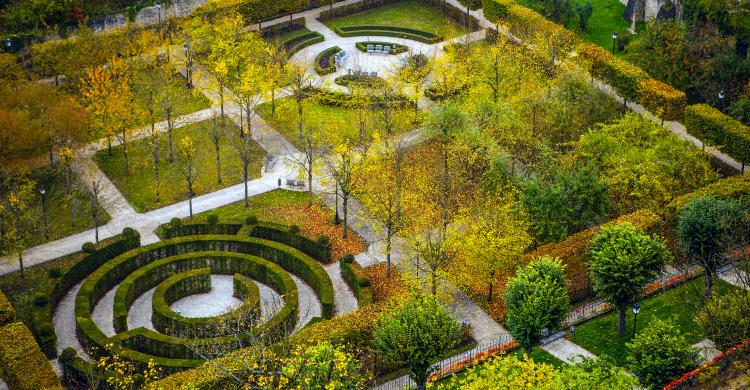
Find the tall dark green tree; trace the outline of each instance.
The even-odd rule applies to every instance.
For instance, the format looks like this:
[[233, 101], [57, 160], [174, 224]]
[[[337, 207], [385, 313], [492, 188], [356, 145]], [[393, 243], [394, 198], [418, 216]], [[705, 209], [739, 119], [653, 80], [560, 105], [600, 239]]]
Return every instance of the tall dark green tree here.
[[639, 298], [645, 285], [659, 274], [670, 257], [670, 253], [661, 239], [655, 236], [650, 236], [642, 232], [630, 223], [622, 223], [611, 226], [603, 227], [594, 238], [590, 248], [589, 268], [595, 292], [606, 301], [616, 307], [619, 314], [618, 333], [621, 337], [625, 335], [625, 316], [627, 307]]
[[566, 288], [566, 279], [564, 268], [559, 259], [544, 256], [518, 269], [515, 276], [507, 283], [504, 294], [504, 299], [507, 315], [507, 323], [513, 336], [529, 355], [531, 350], [542, 338], [542, 330], [546, 328], [552, 330], [557, 329], [568, 314], [570, 307], [570, 303]]

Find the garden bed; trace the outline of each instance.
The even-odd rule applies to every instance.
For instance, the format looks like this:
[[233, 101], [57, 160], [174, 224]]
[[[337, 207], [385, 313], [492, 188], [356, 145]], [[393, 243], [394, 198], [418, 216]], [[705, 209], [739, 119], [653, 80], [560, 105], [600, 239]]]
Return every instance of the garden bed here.
[[379, 45], [384, 47], [388, 46], [391, 48], [389, 52], [383, 54], [388, 54], [395, 55], [407, 52], [409, 49], [407, 46], [395, 43], [378, 41], [368, 41], [364, 42], [358, 42], [355, 44], [358, 49], [363, 52], [368, 53], [368, 46], [375, 46], [375, 47]]
[[336, 71], [335, 56], [342, 50], [337, 46], [333, 47], [325, 50], [318, 54], [315, 59], [315, 69], [317, 73], [322, 76], [337, 72]]

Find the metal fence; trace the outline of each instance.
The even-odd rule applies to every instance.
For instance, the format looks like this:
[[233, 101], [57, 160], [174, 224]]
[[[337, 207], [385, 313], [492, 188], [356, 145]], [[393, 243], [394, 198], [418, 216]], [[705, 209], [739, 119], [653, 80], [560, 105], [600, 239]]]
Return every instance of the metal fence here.
[[[495, 353], [499, 353], [503, 347], [513, 341], [512, 337], [508, 334], [503, 334], [495, 340], [479, 343], [473, 348], [440, 361], [432, 366], [432, 373], [444, 372], [446, 376], [452, 372], [452, 368], [457, 368], [461, 365], [483, 355], [489, 356]], [[377, 390], [391, 390], [410, 389], [414, 387], [415, 383], [406, 375], [374, 387]]]

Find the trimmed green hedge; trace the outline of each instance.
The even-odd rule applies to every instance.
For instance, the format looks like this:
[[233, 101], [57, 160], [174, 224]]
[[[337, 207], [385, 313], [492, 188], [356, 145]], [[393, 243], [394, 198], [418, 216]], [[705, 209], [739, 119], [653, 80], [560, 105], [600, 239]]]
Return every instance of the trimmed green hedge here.
[[307, 47], [324, 41], [325, 39], [323, 35], [318, 32], [312, 32], [303, 34], [296, 37], [285, 42], [283, 45], [287, 55], [290, 59], [294, 54]]
[[[124, 347], [120, 353], [123, 357], [145, 365], [151, 358], [168, 372], [198, 366], [201, 362], [189, 346], [222, 343], [228, 349], [242, 346], [241, 340], [235, 338], [182, 340], [142, 328], [127, 331], [111, 338], [106, 337], [91, 319], [92, 306], [109, 290], [140, 269], [163, 258], [191, 252], [218, 251], [209, 256], [213, 272], [232, 274], [236, 272], [229, 263], [217, 259], [233, 259], [257, 256], [256, 262], [264, 263], [268, 267], [279, 267], [279, 271], [286, 277], [277, 284], [287, 286], [283, 291], [287, 301], [278, 314], [264, 325], [264, 329], [274, 329], [284, 324], [288, 325], [296, 321], [297, 305], [297, 292], [293, 280], [281, 268], [298, 276], [310, 285], [319, 297], [324, 318], [330, 318], [333, 314], [333, 286], [322, 266], [309, 256], [284, 244], [261, 239], [230, 236], [210, 235], [212, 236], [179, 237], [129, 251], [108, 262], [92, 273], [82, 286], [76, 299], [76, 331], [83, 345], [91, 346], [93, 355], [101, 354], [103, 346], [112, 343]], [[120, 293], [120, 303], [127, 297], [127, 293]], [[118, 306], [120, 317], [123, 309]], [[274, 271], [266, 275], [276, 275]], [[139, 284], [133, 280], [133, 285]]]
[[155, 329], [163, 333], [173, 335], [186, 335], [193, 329], [187, 329], [180, 327], [181, 321], [184, 317], [178, 314], [171, 309], [170, 305], [175, 302], [187, 296], [201, 293], [205, 293], [211, 290], [211, 268], [200, 268], [176, 274], [166, 279], [156, 287], [152, 300], [152, 322]]
[[309, 7], [309, 0], [246, 0], [239, 6], [239, 12], [249, 21], [253, 23], [257, 23], [263, 20], [275, 17], [285, 12], [297, 12]]
[[5, 295], [0, 290], [0, 326], [7, 324], [16, 320], [16, 313], [14, 308], [11, 303]]
[[178, 226], [174, 226], [171, 223], [160, 226], [156, 231], [160, 238], [165, 239], [188, 236], [213, 234], [228, 235], [236, 235], [242, 227], [242, 224], [216, 224], [212, 225], [207, 223], [197, 223], [181, 224]]
[[434, 44], [443, 41], [443, 37], [437, 35], [429, 32], [406, 28], [390, 26], [380, 26], [360, 25], [358, 26], [352, 26], [336, 27], [334, 30], [338, 35], [343, 37], [364, 36], [386, 36], [412, 40], [422, 42], [428, 44]]
[[291, 233], [288, 226], [266, 223], [254, 224], [249, 232], [249, 236], [277, 242], [290, 246], [322, 262], [328, 262], [331, 260], [332, 252], [330, 241], [321, 242], [321, 240], [315, 241], [295, 233]]
[[750, 162], [750, 127], [744, 125], [738, 121], [724, 114], [718, 110], [706, 104], [691, 105], [687, 107], [685, 113], [684, 124], [689, 134], [701, 140], [706, 144], [719, 146], [721, 150], [743, 164]]
[[390, 46], [391, 50], [389, 54], [395, 55], [405, 53], [410, 49], [407, 46], [395, 43], [376, 41], [369, 41], [367, 42], [357, 42], [355, 45], [359, 50], [366, 53], [368, 45], [375, 45]]
[[609, 83], [621, 96], [630, 101], [635, 101], [639, 94], [639, 85], [645, 80], [649, 78], [648, 74], [640, 68], [624, 60], [617, 58], [605, 50], [593, 44], [583, 43], [578, 46], [577, 51], [580, 58], [587, 62], [589, 72], [595, 77], [597, 77]]
[[[341, 52], [341, 48], [334, 46], [323, 51], [316, 56], [314, 64], [316, 72], [321, 76], [331, 74], [336, 72], [335, 61], [334, 57], [337, 53]], [[322, 62], [327, 59], [328, 63], [325, 67]]]
[[342, 278], [346, 281], [356, 296], [358, 302], [358, 306], [361, 307], [372, 303], [373, 299], [373, 295], [369, 279], [363, 274], [361, 266], [355, 262], [350, 263], [344, 260], [340, 260], [340, 270]]

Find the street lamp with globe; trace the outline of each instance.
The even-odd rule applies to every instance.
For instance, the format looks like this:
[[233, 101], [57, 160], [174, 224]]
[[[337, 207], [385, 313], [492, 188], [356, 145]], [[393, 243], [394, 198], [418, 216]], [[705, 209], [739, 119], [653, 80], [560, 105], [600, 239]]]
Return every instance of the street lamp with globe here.
[[640, 311], [640, 305], [639, 303], [635, 303], [632, 307], [632, 311], [634, 314], [633, 334], [634, 339], [635, 338], [636, 332], [637, 317]]

